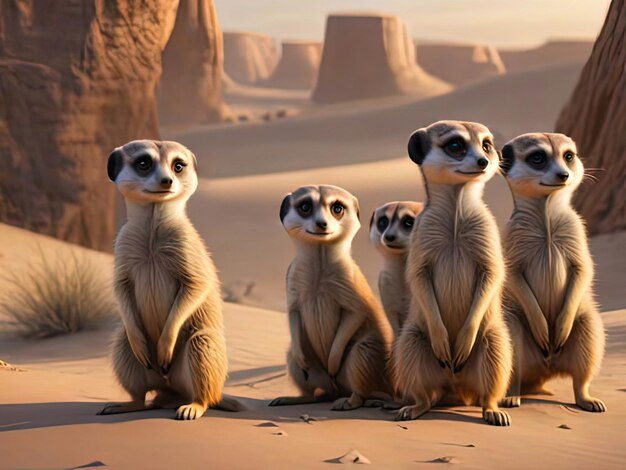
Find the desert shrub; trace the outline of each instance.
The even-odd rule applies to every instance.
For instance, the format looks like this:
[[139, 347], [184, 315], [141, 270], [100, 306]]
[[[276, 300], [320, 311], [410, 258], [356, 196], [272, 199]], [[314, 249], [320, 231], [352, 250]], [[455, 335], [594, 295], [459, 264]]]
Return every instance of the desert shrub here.
[[51, 258], [40, 250], [37, 262], [31, 263], [22, 271], [2, 274], [5, 284], [4, 292], [0, 296], [0, 311], [8, 321], [6, 322], [11, 329], [28, 338], [44, 338], [97, 328], [101, 321], [115, 313], [115, 305], [110, 284], [99, 268], [86, 256], [72, 251], [68, 256], [63, 257], [59, 255]]

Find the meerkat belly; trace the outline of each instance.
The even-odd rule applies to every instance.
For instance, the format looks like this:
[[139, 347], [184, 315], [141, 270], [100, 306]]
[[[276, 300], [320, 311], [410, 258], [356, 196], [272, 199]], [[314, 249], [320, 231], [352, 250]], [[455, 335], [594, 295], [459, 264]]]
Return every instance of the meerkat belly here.
[[463, 248], [457, 244], [449, 247], [438, 255], [432, 264], [432, 276], [434, 289], [440, 311], [441, 317], [451, 340], [455, 337], [464, 324], [470, 309], [476, 287], [477, 266], [475, 262]]
[[341, 317], [341, 311], [339, 306], [329, 294], [320, 294], [306, 299], [302, 303], [301, 310], [303, 329], [308, 341], [314, 352], [323, 365], [327, 366], [328, 359], [333, 342], [334, 341]]
[[151, 258], [138, 268], [135, 273], [135, 294], [139, 313], [148, 337], [153, 343], [157, 343], [167, 319], [178, 290], [178, 283], [169, 273], [166, 259]]

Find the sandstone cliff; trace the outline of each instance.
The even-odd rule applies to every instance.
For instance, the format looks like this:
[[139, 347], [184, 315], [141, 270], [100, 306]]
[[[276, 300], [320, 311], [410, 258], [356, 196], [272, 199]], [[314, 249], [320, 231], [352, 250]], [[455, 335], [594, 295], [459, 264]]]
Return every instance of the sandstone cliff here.
[[268, 78], [277, 64], [278, 56], [276, 42], [272, 37], [261, 34], [246, 32], [224, 32], [224, 68], [227, 75], [237, 83], [246, 84], [254, 84]]

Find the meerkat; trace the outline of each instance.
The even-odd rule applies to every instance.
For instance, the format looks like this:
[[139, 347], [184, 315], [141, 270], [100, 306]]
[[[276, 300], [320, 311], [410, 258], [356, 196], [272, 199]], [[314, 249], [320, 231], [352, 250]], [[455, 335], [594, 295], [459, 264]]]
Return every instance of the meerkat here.
[[367, 398], [379, 393], [390, 395], [390, 385], [386, 372], [393, 334], [385, 314], [351, 255], [351, 242], [360, 227], [358, 201], [352, 194], [335, 185], [304, 186], [287, 195], [281, 204], [280, 217], [283, 226], [295, 245], [296, 253], [286, 275], [288, 311], [291, 344], [287, 357], [289, 375], [301, 392], [302, 396], [275, 398], [269, 406], [300, 404], [334, 399], [332, 410], [350, 410], [362, 406]]
[[379, 207], [373, 212], [370, 222], [370, 240], [382, 257], [383, 265], [379, 274], [378, 283], [379, 292], [383, 306], [394, 332], [394, 336], [397, 338], [408, 314], [409, 290], [405, 275], [406, 261], [411, 232], [416, 218], [423, 209], [423, 204], [411, 201], [397, 201], [385, 204]]
[[513, 377], [507, 398], [503, 401], [502, 406], [521, 406], [521, 393], [549, 393], [543, 388], [545, 381], [556, 376], [567, 375], [572, 377], [576, 404], [585, 411], [604, 412], [607, 408], [602, 401], [590, 395], [590, 383], [600, 369], [605, 343], [605, 334], [593, 293], [593, 265], [583, 221], [571, 205], [571, 197], [584, 177], [584, 169], [573, 140], [563, 134], [543, 133], [523, 134], [509, 142], [502, 149], [502, 169], [514, 199], [514, 210], [506, 227], [504, 246], [509, 276], [505, 286], [506, 306], [505, 315], [511, 331], [515, 356]]
[[512, 362], [511, 341], [501, 313], [501, 292], [505, 271], [499, 235], [495, 220], [482, 199], [485, 183], [497, 172], [499, 157], [493, 145], [493, 136], [483, 124], [457, 121], [439, 121], [416, 131], [411, 135], [408, 146], [409, 157], [420, 167], [425, 183], [427, 195], [425, 206], [416, 223], [411, 236], [406, 273], [411, 295], [409, 317], [394, 348], [393, 373], [396, 389], [415, 402], [398, 410], [397, 420], [415, 419], [424, 414], [452, 389], [464, 402], [477, 401], [481, 404], [483, 419], [491, 425], [509, 426], [510, 416], [498, 408], [498, 402], [506, 395]]
[[[224, 406], [228, 410], [230, 405], [222, 402], [222, 391], [227, 375], [227, 364], [220, 289], [215, 268], [202, 240], [186, 214], [186, 202], [197, 188], [196, 159], [192, 152], [177, 142], [141, 140], [131, 142], [114, 150], [108, 158], [108, 176], [124, 197], [127, 210], [127, 221], [116, 237], [114, 251], [114, 285], [123, 324], [113, 339], [113, 363], [115, 375], [122, 386], [131, 396], [132, 402], [108, 404], [99, 414], [113, 414], [162, 407], [177, 407], [176, 419], [191, 420], [201, 417], [208, 407]], [[156, 391], [156, 398], [148, 405], [145, 400], [148, 391]]]

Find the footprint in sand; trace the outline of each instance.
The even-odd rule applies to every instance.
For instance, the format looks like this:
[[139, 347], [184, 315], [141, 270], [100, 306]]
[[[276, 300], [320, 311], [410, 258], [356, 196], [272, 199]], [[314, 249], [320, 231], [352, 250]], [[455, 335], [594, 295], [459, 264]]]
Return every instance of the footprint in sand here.
[[456, 457], [452, 456], [442, 456], [444, 457], [439, 457], [431, 460], [421, 461], [417, 461], [420, 463], [425, 463], [444, 464], [456, 464], [460, 463], [458, 459]]
[[371, 464], [371, 461], [368, 459], [357, 450], [353, 449], [341, 456], [336, 458], [325, 460], [324, 462], [328, 463], [339, 464]]

